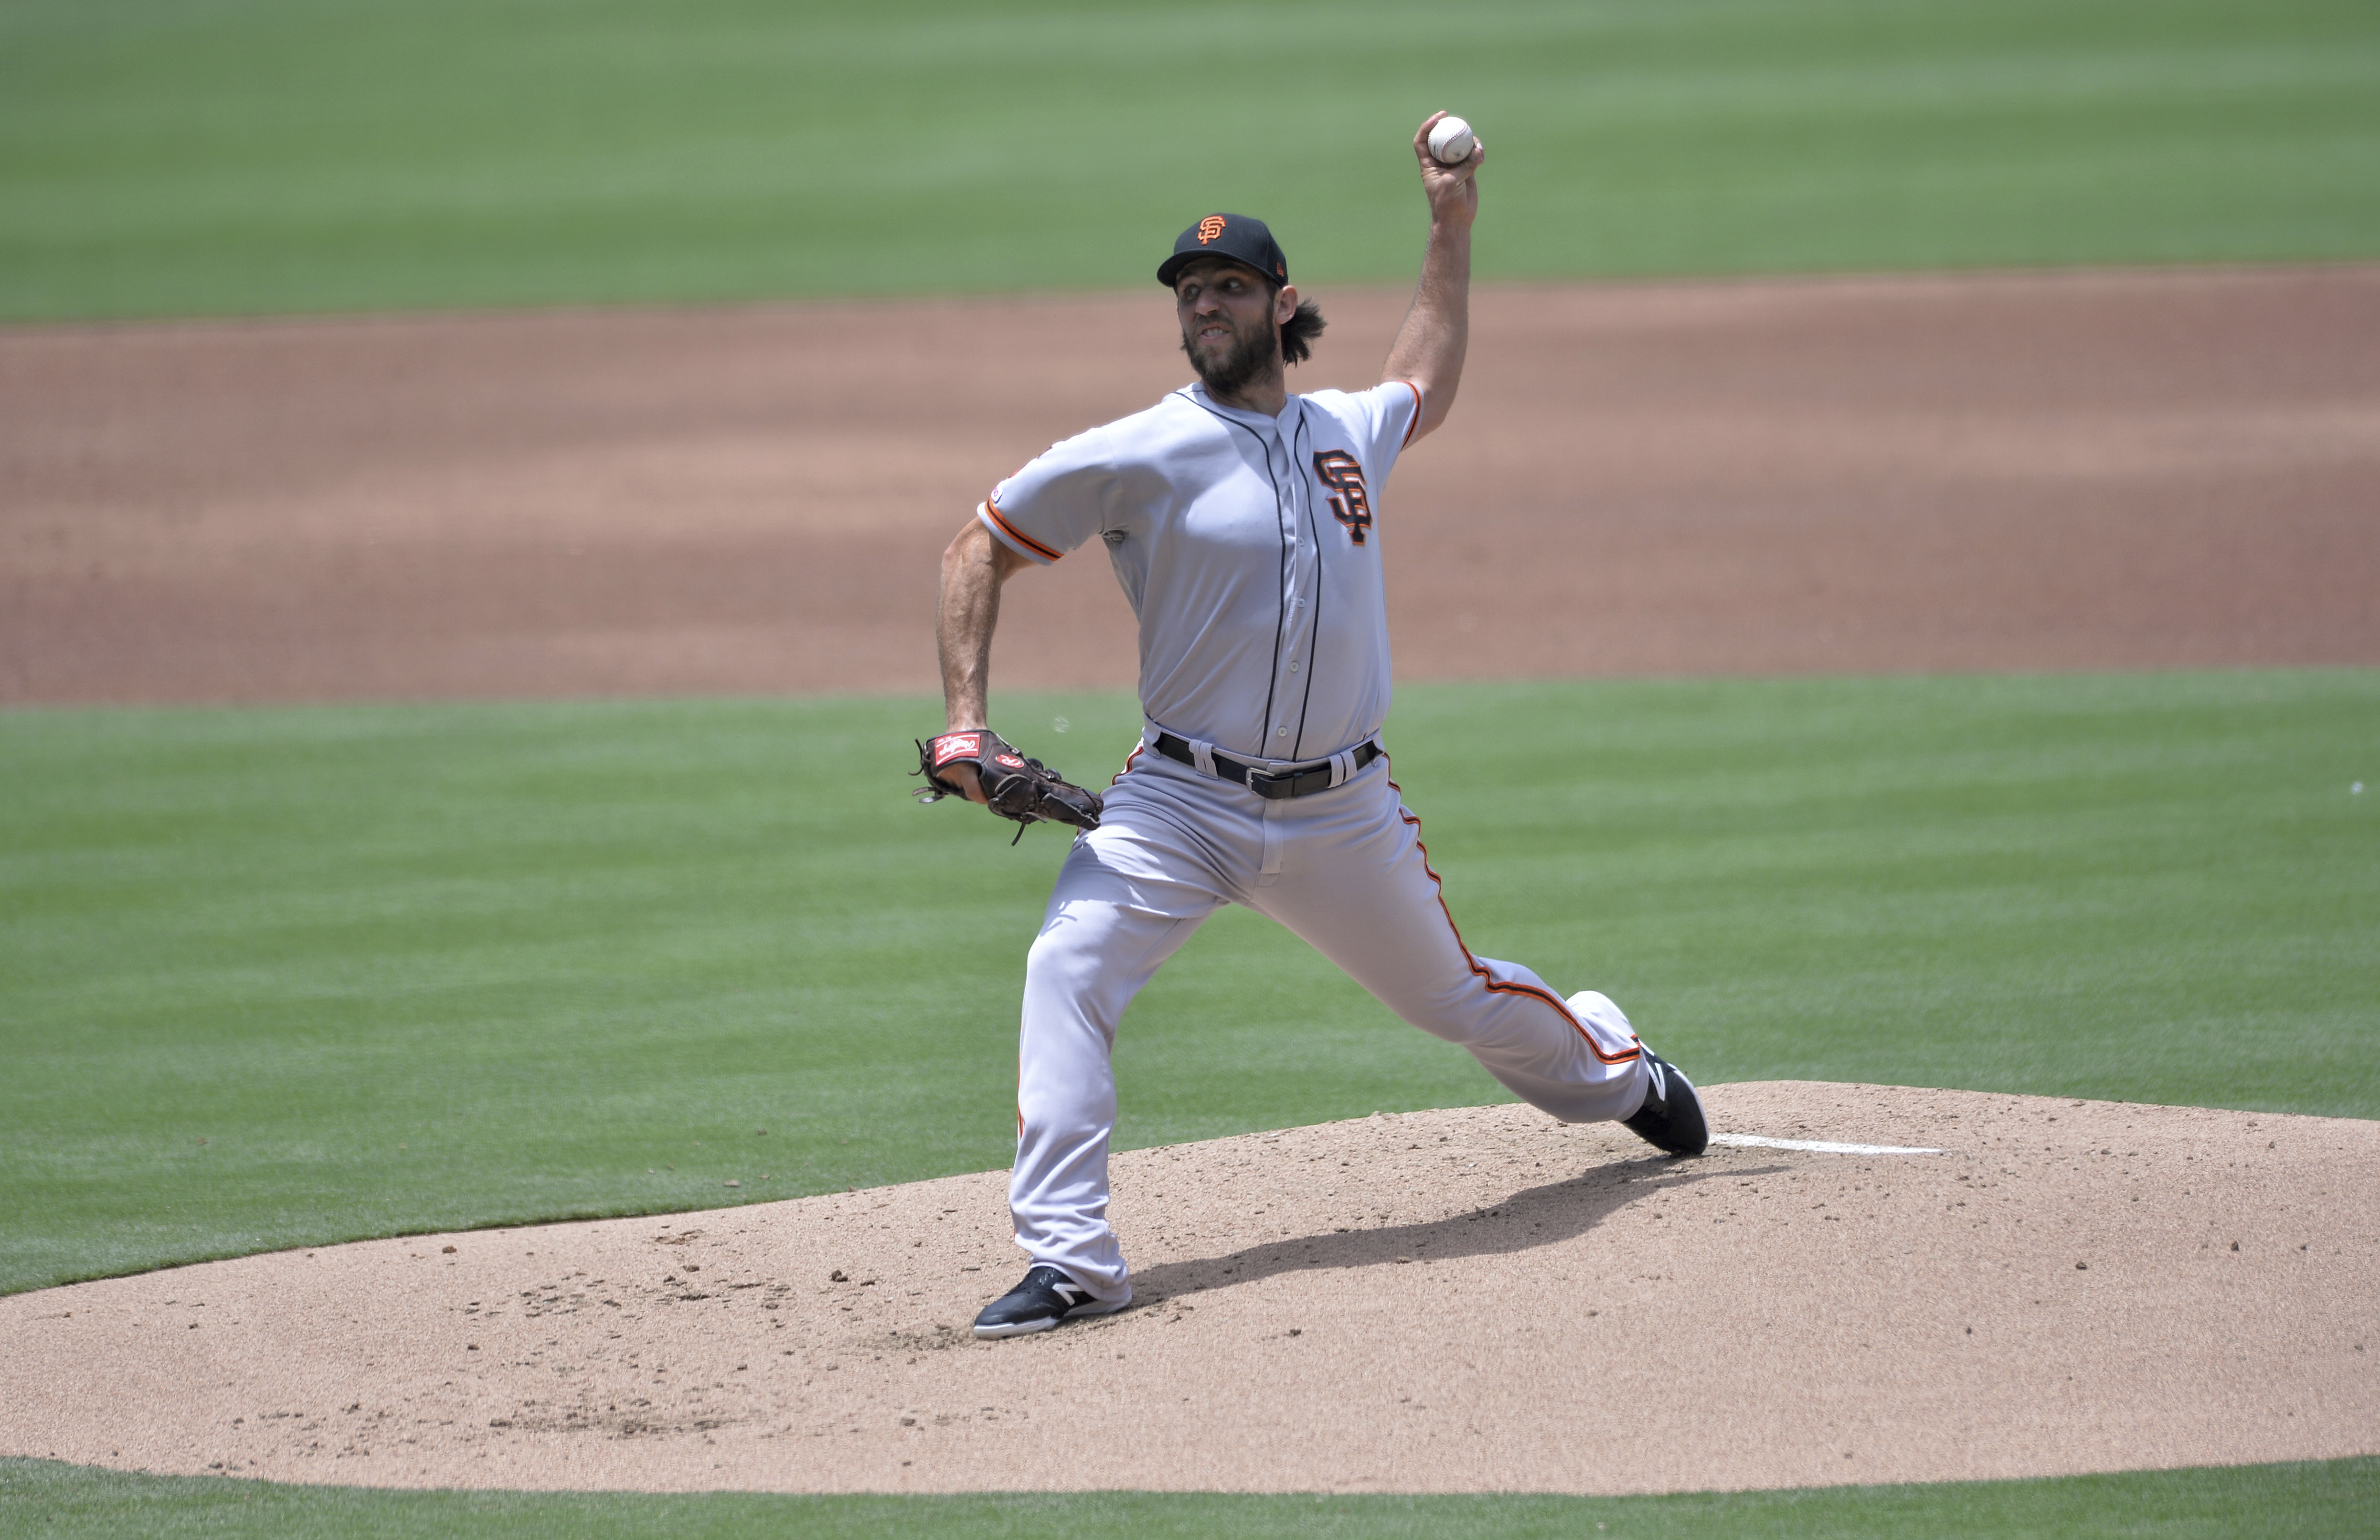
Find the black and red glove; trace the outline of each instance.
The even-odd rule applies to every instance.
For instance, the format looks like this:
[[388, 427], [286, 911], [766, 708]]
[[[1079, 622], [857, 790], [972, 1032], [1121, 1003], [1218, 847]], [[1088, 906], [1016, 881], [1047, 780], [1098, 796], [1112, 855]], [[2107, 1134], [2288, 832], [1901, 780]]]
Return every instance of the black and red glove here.
[[1027, 758], [987, 728], [943, 734], [928, 743], [918, 743], [921, 773], [928, 784], [915, 789], [919, 801], [930, 803], [947, 795], [965, 796], [963, 786], [941, 776], [946, 768], [964, 763], [974, 767], [990, 811], [1019, 824], [1019, 840], [1025, 827], [1039, 821], [1058, 821], [1087, 830], [1098, 828], [1103, 806], [1099, 795], [1069, 782], [1039, 760]]

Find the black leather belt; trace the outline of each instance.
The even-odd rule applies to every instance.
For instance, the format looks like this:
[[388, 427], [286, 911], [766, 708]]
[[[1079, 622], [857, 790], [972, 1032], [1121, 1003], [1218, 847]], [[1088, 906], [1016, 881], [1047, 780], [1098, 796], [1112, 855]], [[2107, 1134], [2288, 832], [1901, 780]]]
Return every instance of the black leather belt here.
[[[1288, 774], [1269, 773], [1216, 752], [1210, 757], [1218, 777], [1245, 785], [1261, 796], [1275, 800], [1297, 797], [1331, 789], [1333, 769], [1327, 763], [1308, 770]], [[1170, 734], [1160, 734], [1154, 746], [1161, 756], [1196, 767], [1196, 756], [1188, 742]], [[1376, 741], [1368, 740], [1353, 751], [1354, 770], [1360, 770], [1383, 754]]]

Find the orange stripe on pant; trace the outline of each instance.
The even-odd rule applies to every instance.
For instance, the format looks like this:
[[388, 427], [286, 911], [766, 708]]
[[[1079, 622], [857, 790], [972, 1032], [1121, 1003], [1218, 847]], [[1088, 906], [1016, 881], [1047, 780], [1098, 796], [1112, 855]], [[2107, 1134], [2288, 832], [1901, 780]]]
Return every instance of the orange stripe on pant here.
[[[1556, 1011], [1602, 1063], [1614, 1064], [1628, 1062], [1640, 1058], [1640, 1049], [1633, 1048], [1617, 1054], [1607, 1054], [1562, 1001], [1549, 991], [1526, 985], [1500, 983], [1480, 964], [1464, 941], [1443, 897], [1443, 881], [1429, 861], [1426, 843], [1419, 838], [1420, 819], [1400, 805], [1399, 815], [1404, 823], [1415, 830], [1415, 845], [1421, 852], [1424, 869], [1438, 887], [1439, 910], [1472, 971], [1490, 991], [1511, 993], [1538, 999]], [[1388, 784], [1402, 796], [1402, 789], [1391, 780]]]

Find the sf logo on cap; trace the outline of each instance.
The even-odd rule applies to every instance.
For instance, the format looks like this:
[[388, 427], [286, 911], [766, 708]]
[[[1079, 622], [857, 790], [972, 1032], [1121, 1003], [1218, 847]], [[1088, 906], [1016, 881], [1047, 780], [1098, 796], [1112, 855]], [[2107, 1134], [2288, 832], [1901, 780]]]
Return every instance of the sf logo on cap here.
[[1225, 226], [1225, 221], [1221, 215], [1209, 215], [1200, 221], [1196, 228], [1197, 236], [1201, 245], [1208, 244], [1220, 236]]

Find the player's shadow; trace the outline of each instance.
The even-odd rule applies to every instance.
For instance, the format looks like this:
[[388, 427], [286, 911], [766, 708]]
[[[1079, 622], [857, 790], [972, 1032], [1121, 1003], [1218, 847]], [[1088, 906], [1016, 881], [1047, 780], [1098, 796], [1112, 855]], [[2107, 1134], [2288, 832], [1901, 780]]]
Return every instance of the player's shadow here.
[[1135, 1305], [1221, 1290], [1287, 1273], [1423, 1263], [1517, 1252], [1569, 1240], [1585, 1233], [1624, 1207], [1647, 1196], [1721, 1176], [1737, 1181], [1789, 1170], [1779, 1163], [1749, 1168], [1731, 1164], [1633, 1160], [1598, 1168], [1566, 1180], [1517, 1192], [1497, 1204], [1436, 1220], [1287, 1237], [1224, 1255], [1160, 1264], [1133, 1274]]

